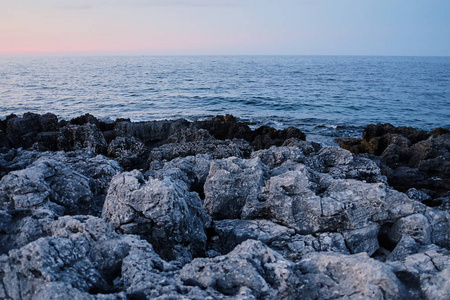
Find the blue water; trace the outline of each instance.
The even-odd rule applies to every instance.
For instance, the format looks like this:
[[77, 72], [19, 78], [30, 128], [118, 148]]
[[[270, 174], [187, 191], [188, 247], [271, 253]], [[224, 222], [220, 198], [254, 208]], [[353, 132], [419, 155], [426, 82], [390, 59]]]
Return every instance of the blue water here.
[[410, 126], [427, 130], [437, 127], [450, 128], [450, 57], [382, 57], [338, 56], [182, 56], [178, 57], [136, 56], [129, 57], [0, 57], [0, 118], [12, 113], [19, 114], [29, 111], [39, 113], [52, 112], [65, 119], [88, 113], [104, 118], [128, 117], [135, 121], [142, 120], [183, 118], [194, 119], [210, 117], [219, 114], [231, 113], [245, 121], [271, 125], [280, 128], [293, 125], [298, 127], [312, 137], [358, 135], [366, 124], [379, 122]]

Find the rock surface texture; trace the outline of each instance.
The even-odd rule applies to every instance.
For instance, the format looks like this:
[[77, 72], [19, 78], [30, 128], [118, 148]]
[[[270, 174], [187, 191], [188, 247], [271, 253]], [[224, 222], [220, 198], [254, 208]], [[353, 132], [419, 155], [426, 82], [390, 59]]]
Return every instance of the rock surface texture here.
[[133, 123], [123, 119], [105, 123], [88, 114], [68, 121], [60, 121], [52, 114], [39, 115], [28, 113], [21, 117], [11, 115], [0, 123], [0, 299], [364, 299], [450, 299], [450, 236], [449, 165], [450, 133], [441, 129], [429, 133], [386, 125], [368, 125], [362, 139], [342, 139], [340, 147], [324, 147], [305, 140], [305, 135], [295, 127], [279, 130], [265, 126], [255, 130], [231, 116], [218, 116], [210, 120], [193, 122], [182, 120]]

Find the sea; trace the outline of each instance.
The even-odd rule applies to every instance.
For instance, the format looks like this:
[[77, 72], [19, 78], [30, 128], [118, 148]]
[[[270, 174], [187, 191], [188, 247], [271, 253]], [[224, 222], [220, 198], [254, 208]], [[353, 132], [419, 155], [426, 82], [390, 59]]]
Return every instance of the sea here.
[[333, 144], [336, 137], [359, 137], [366, 125], [376, 123], [390, 123], [396, 126], [410, 126], [425, 130], [441, 127], [450, 129], [450, 57], [334, 56], [91, 56], [81, 57], [44, 56], [40, 57], [0, 57], [0, 119], [10, 114], [20, 115], [27, 112], [41, 113], [52, 112], [62, 119], [68, 119], [87, 113], [106, 121], [118, 118], [129, 118], [133, 121], [140, 121], [183, 118], [190, 120], [206, 119], [218, 115], [231, 114], [254, 127], [268, 125], [281, 129], [290, 126], [295, 126], [307, 134], [307, 139], [326, 144]]

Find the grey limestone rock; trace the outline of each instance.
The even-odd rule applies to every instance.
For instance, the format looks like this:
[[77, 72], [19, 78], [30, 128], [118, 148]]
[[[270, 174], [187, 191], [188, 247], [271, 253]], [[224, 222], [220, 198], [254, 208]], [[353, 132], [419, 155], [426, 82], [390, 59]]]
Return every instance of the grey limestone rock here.
[[342, 235], [338, 233], [327, 233], [317, 234], [316, 236], [295, 234], [295, 230], [272, 222], [267, 220], [227, 220], [214, 221], [215, 236], [212, 237], [211, 248], [218, 253], [226, 254], [239, 244], [247, 240], [258, 240], [280, 253], [285, 257], [293, 261], [299, 260], [303, 255], [309, 252], [322, 251], [330, 251], [349, 254], [345, 241]]
[[247, 240], [238, 246], [232, 251], [226, 255], [213, 258], [196, 258], [190, 263], [184, 266], [180, 273], [180, 278], [185, 285], [197, 286], [211, 293], [216, 292], [229, 296], [238, 296], [245, 288], [250, 290], [252, 296], [258, 299], [289, 299], [295, 297], [298, 281], [293, 263], [285, 259], [279, 254], [260, 242], [253, 240]]
[[296, 296], [300, 299], [409, 299], [409, 295], [406, 288], [397, 277], [392, 267], [375, 260], [368, 257], [366, 253], [361, 253], [353, 255], [346, 255], [335, 253], [312, 253], [306, 255], [297, 265], [302, 273], [299, 277], [302, 284], [297, 288]]
[[219, 160], [215, 160], [211, 163], [209, 173], [204, 186], [205, 197], [204, 206], [207, 212], [211, 215], [213, 219], [236, 219], [240, 217], [246, 203], [258, 201], [257, 198], [261, 190], [268, 175], [268, 168], [257, 158], [244, 160], [236, 157]]
[[152, 243], [157, 251], [165, 258], [174, 259], [178, 257], [191, 254], [198, 255], [204, 251], [206, 240], [205, 227], [209, 226], [209, 218], [204, 211], [197, 193], [188, 191], [185, 183], [179, 180], [174, 180], [169, 177], [162, 179], [151, 178], [145, 180], [143, 174], [136, 170], [135, 171], [122, 173], [115, 176], [112, 181], [104, 205], [102, 215], [113, 227], [123, 233], [132, 234], [138, 234]]
[[81, 151], [67, 154], [63, 152], [47, 152], [31, 157], [27, 166], [23, 169], [10, 172], [0, 180], [0, 206], [4, 209], [35, 209], [42, 207], [52, 210], [59, 214], [63, 213], [70, 214], [97, 214], [103, 203], [103, 198], [112, 176], [121, 170], [117, 163], [100, 156], [96, 156], [91, 152]]

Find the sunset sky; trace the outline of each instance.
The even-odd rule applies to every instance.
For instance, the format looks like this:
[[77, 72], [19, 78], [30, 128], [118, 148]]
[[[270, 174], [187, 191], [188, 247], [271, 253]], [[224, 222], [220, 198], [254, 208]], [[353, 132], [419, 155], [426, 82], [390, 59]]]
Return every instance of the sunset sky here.
[[0, 0], [0, 55], [39, 55], [43, 54], [82, 55], [111, 54], [188, 55], [281, 54], [318, 55], [427, 55], [450, 56], [450, 0], [444, 0], [90, 0]]

